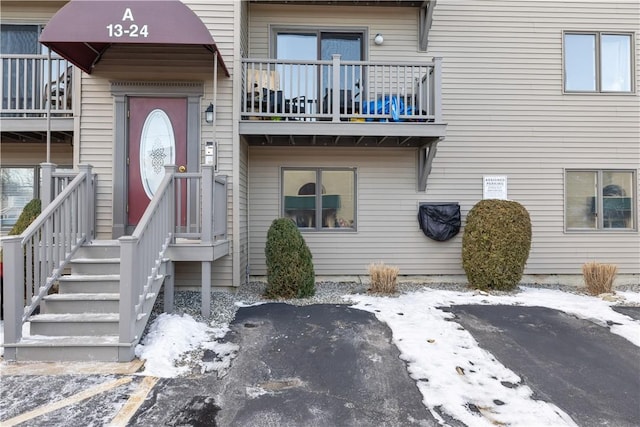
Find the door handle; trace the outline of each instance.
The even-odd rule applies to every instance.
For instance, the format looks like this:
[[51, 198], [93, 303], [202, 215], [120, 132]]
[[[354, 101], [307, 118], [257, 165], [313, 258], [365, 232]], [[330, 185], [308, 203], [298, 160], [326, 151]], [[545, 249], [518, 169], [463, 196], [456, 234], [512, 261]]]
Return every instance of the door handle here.
[[186, 172], [186, 167], [182, 165], [180, 166], [179, 166], [178, 170], [181, 174], [182, 173]]

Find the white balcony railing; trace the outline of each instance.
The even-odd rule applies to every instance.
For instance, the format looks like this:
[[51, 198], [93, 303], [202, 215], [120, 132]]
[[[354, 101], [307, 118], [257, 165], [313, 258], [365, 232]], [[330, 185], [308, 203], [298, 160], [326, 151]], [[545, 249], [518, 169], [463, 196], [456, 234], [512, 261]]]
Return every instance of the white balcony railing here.
[[256, 119], [320, 121], [324, 120], [370, 122], [390, 121], [399, 122], [441, 122], [441, 58], [425, 63], [353, 61], [342, 61], [340, 55], [334, 55], [332, 60], [306, 61], [259, 59], [243, 59], [243, 85], [241, 111], [243, 119]]
[[0, 79], [3, 83], [0, 87], [0, 114], [4, 117], [44, 117], [49, 110], [52, 116], [62, 116], [71, 115], [73, 111], [73, 66], [67, 60], [57, 57], [50, 57], [46, 55], [0, 55], [2, 66], [0, 70]]

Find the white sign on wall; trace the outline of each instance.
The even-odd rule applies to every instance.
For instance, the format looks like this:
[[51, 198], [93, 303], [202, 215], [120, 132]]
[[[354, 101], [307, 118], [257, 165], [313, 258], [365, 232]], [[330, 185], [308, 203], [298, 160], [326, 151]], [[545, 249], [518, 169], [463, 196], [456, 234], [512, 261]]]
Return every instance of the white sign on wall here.
[[507, 176], [483, 176], [483, 199], [498, 199], [507, 200]]
[[207, 141], [205, 147], [205, 164], [210, 165], [214, 165], [214, 172], [218, 172], [218, 161], [217, 157], [218, 151], [218, 142]]

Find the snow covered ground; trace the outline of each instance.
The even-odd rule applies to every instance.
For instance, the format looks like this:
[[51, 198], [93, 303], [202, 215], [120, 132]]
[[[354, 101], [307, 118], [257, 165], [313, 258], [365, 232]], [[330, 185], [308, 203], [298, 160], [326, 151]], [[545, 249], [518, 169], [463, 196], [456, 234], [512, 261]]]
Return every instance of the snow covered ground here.
[[[555, 405], [534, 399], [530, 388], [521, 384], [519, 376], [504, 366], [491, 354], [480, 347], [471, 334], [454, 321], [453, 315], [438, 308], [465, 304], [539, 306], [559, 310], [607, 328], [640, 348], [640, 322], [613, 310], [612, 305], [640, 305], [640, 292], [616, 292], [617, 301], [607, 301], [602, 298], [571, 292], [543, 288], [521, 287], [518, 292], [495, 295], [475, 291], [428, 288], [419, 288], [388, 297], [357, 292], [342, 296], [343, 301], [358, 309], [374, 313], [377, 318], [388, 325], [410, 375], [415, 380], [422, 395], [424, 405], [438, 419], [443, 420], [439, 414], [445, 412], [467, 424], [477, 426], [479, 421], [464, 406], [475, 401], [476, 409], [482, 412], [487, 426], [494, 425], [528, 426], [535, 425], [574, 426], [572, 419]], [[160, 377], [176, 377], [189, 374], [194, 369], [220, 372], [229, 368], [239, 349], [235, 344], [224, 343], [224, 336], [229, 330], [228, 323], [217, 321], [207, 323], [188, 314], [160, 314], [153, 322], [142, 342], [136, 349], [136, 355], [145, 361], [145, 368], [141, 375]], [[236, 297], [228, 297], [226, 304], [247, 305], [264, 302], [257, 298], [244, 299], [240, 292]], [[214, 362], [204, 362], [196, 355], [211, 349], [217, 356]], [[504, 384], [519, 385], [505, 388]]]
[[[575, 425], [571, 418], [553, 404], [533, 399], [531, 390], [528, 386], [504, 387], [504, 383], [519, 384], [522, 380], [479, 346], [471, 334], [452, 321], [453, 315], [437, 308], [463, 304], [540, 306], [562, 311], [601, 325], [640, 347], [640, 323], [611, 309], [613, 302], [596, 297], [548, 289], [522, 287], [518, 293], [503, 295], [494, 295], [478, 292], [445, 290], [428, 288], [391, 297], [356, 294], [345, 295], [344, 299], [354, 304], [354, 308], [371, 312], [392, 330], [393, 340], [423, 396], [423, 402], [436, 418], [442, 419], [433, 408], [438, 408], [467, 424], [477, 425], [478, 421], [465, 407], [466, 402], [476, 402], [477, 409], [483, 412], [488, 426], [502, 423], [514, 426], [549, 425]], [[214, 328], [198, 322], [188, 315], [163, 314], [156, 319], [136, 354], [146, 360], [144, 375], [173, 377], [189, 370], [186, 366], [177, 367], [185, 353], [200, 347], [214, 350], [219, 356], [216, 366], [203, 366], [202, 370], [227, 369], [238, 348], [219, 342], [229, 325]], [[640, 292], [617, 292], [620, 301], [635, 305], [640, 304]]]

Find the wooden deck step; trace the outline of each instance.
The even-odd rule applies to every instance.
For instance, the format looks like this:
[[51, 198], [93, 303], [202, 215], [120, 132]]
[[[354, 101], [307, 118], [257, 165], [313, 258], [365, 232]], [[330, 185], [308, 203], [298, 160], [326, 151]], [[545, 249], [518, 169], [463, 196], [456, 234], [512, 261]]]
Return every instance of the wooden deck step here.
[[20, 343], [7, 345], [15, 348], [18, 356], [18, 360], [25, 361], [102, 361], [117, 362], [120, 346], [118, 342], [118, 336], [112, 335], [110, 336], [55, 336], [51, 337], [43, 336], [31, 336], [23, 337]]
[[63, 314], [40, 314], [32, 316], [28, 319], [30, 325], [31, 335], [56, 336], [85, 336], [118, 335], [119, 313], [65, 313]]
[[89, 312], [94, 313], [118, 313], [120, 296], [119, 293], [63, 293], [61, 294], [52, 294], [44, 297], [41, 306], [41, 314], [57, 314], [72, 313], [76, 314]]

